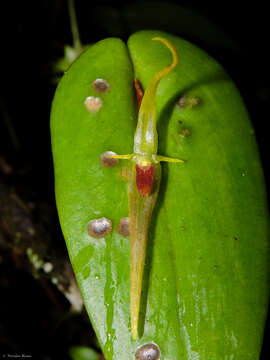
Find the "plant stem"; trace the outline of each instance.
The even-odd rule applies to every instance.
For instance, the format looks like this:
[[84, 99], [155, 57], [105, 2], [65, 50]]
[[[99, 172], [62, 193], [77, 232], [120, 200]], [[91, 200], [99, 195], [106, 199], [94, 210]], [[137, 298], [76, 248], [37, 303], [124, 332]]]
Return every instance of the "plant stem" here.
[[75, 8], [74, 0], [68, 0], [68, 7], [70, 19], [73, 42], [73, 45], [75, 49], [81, 49], [82, 47], [82, 46], [79, 33], [78, 24], [76, 15]]

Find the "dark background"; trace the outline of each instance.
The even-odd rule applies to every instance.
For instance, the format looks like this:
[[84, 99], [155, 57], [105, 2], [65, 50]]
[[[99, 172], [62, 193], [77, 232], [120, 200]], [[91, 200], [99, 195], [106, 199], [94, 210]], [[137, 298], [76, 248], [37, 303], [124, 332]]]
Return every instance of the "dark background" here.
[[[37, 232], [36, 243], [48, 240], [49, 245], [43, 249], [43, 255], [52, 262], [57, 254], [66, 261], [65, 245], [58, 222], [54, 196], [52, 157], [50, 147], [49, 120], [51, 104], [56, 86], [54, 80], [56, 75], [54, 64], [63, 56], [64, 44], [72, 45], [72, 37], [66, 0], [40, 0], [38, 1], [2, 1], [0, 6], [1, 32], [0, 49], [1, 53], [0, 144], [0, 198], [14, 194], [24, 204], [27, 211], [23, 214], [16, 207], [15, 215], [23, 220], [23, 228], [29, 220]], [[98, 350], [98, 345], [84, 311], [78, 314], [68, 312], [69, 304], [62, 292], [53, 285], [49, 276], [33, 271], [24, 254], [25, 250], [18, 245], [14, 252], [14, 228], [4, 219], [11, 214], [1, 213], [5, 207], [13, 207], [8, 198], [0, 210], [0, 216], [5, 222], [0, 233], [0, 290], [1, 294], [0, 323], [0, 353], [30, 353], [34, 358], [47, 359], [65, 358], [70, 345], [88, 345]], [[212, 24], [216, 24], [232, 42], [226, 42], [217, 30], [211, 33], [215, 41], [210, 41], [198, 22], [191, 16], [184, 26], [180, 15], [178, 24], [174, 33], [192, 41], [206, 50], [222, 64], [236, 83], [243, 97], [251, 117], [256, 132], [269, 194], [268, 136], [269, 102], [270, 93], [268, 76], [269, 58], [267, 51], [269, 47], [269, 16], [264, 2], [232, 2], [222, 1], [216, 2], [204, 1], [197, 5], [195, 1], [171, 1], [166, 3], [181, 5], [208, 19]], [[135, 23], [131, 26], [126, 16], [127, 4], [116, 2], [101, 1], [94, 3], [84, 0], [76, 0], [76, 10], [82, 43], [90, 44], [109, 36], [119, 36], [125, 41], [132, 31], [135, 25], [142, 29], [150, 26], [156, 29], [171, 31], [170, 24], [166, 27], [159, 17], [157, 4], [153, 1], [152, 18], [146, 23], [134, 9]], [[266, 352], [269, 347], [269, 320], [261, 360], [267, 360]], [[132, 1], [130, 6], [139, 3]]]

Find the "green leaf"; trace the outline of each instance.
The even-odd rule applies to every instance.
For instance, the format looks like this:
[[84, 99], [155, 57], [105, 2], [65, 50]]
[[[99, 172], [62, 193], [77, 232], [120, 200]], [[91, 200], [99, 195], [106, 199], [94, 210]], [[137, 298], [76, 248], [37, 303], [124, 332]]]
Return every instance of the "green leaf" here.
[[[55, 175], [56, 198], [60, 221], [70, 256], [89, 316], [94, 327], [107, 360], [132, 360], [138, 346], [150, 342], [158, 344], [161, 350], [161, 359], [172, 360], [258, 360], [260, 352], [267, 306], [269, 286], [269, 222], [264, 182], [254, 132], [238, 90], [220, 65], [199, 48], [177, 37], [157, 31], [144, 31], [133, 34], [128, 42], [128, 47], [119, 39], [109, 38], [94, 45], [75, 61], [62, 79], [56, 92], [52, 108], [51, 127]], [[162, 36], [171, 41], [178, 51], [180, 60], [177, 68], [160, 82], [157, 98], [159, 154], [187, 160], [184, 165], [162, 164], [161, 188], [151, 221], [146, 259], [140, 332], [136, 341], [131, 339], [130, 324], [130, 249], [129, 238], [118, 234], [119, 219], [129, 216], [125, 175], [125, 159], [109, 169], [100, 164], [100, 155], [108, 150], [124, 155], [132, 152], [137, 113], [132, 81], [135, 75], [145, 88], [155, 73], [171, 62], [170, 54], [162, 44], [151, 40], [155, 36]], [[103, 238], [91, 237], [88, 232], [89, 221], [104, 217], [112, 221], [112, 231]], [[102, 105], [97, 112], [89, 112], [84, 103], [88, 96], [100, 97]], [[98, 94], [91, 85], [98, 78], [106, 79], [110, 90]]]
[[69, 349], [69, 354], [72, 360], [100, 360], [100, 358], [96, 352], [92, 349], [87, 347], [81, 346], [74, 346]]

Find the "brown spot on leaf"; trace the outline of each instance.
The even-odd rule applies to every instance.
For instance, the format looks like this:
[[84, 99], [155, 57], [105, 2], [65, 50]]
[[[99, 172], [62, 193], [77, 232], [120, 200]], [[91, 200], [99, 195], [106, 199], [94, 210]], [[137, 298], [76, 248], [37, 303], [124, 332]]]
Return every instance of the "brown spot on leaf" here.
[[112, 229], [112, 221], [104, 217], [103, 218], [91, 220], [88, 225], [88, 231], [89, 235], [96, 238], [100, 238], [104, 237], [110, 233]]
[[110, 159], [109, 155], [116, 155], [116, 153], [111, 151], [105, 151], [100, 157], [100, 161], [102, 166], [107, 167], [112, 167], [116, 165], [119, 161], [119, 159], [111, 158]]
[[118, 225], [118, 233], [121, 235], [126, 237], [130, 235], [129, 221], [129, 217], [126, 217], [121, 219]]
[[87, 97], [84, 103], [88, 111], [93, 112], [93, 113], [99, 111], [103, 104], [101, 99], [97, 97], [96, 97], [91, 96]]
[[181, 137], [189, 137], [191, 133], [190, 129], [186, 128], [185, 128], [181, 130], [179, 134]]
[[187, 104], [187, 97], [188, 96], [184, 95], [182, 96], [178, 99], [177, 104], [180, 108], [185, 108]]
[[108, 91], [110, 87], [109, 83], [106, 80], [99, 78], [95, 80], [92, 84], [92, 86], [97, 93], [104, 93]]
[[135, 357], [136, 360], [159, 360], [160, 358], [160, 352], [159, 348], [156, 344], [152, 343], [149, 343], [141, 346], [136, 350]]
[[192, 107], [196, 106], [200, 104], [201, 104], [201, 99], [197, 97], [190, 97], [189, 99], [189, 103], [191, 106]]
[[178, 98], [177, 105], [182, 109], [187, 108], [185, 107], [190, 106], [192, 108], [200, 104], [201, 103], [201, 99], [199, 97], [193, 96], [182, 95], [179, 99]]

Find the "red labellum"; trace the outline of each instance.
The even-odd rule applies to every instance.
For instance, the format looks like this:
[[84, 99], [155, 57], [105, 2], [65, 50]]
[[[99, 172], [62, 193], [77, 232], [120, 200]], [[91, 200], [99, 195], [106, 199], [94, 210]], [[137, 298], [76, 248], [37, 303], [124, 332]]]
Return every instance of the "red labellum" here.
[[138, 191], [140, 192], [142, 196], [143, 196], [147, 195], [150, 191], [152, 186], [153, 180], [154, 169], [154, 165], [145, 166], [141, 166], [137, 164], [136, 167], [136, 183]]

